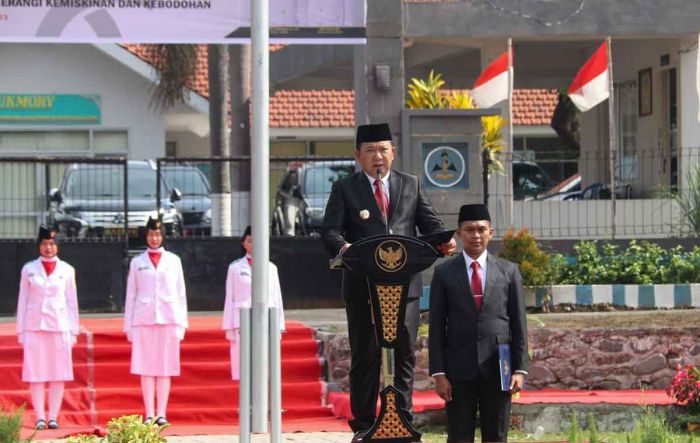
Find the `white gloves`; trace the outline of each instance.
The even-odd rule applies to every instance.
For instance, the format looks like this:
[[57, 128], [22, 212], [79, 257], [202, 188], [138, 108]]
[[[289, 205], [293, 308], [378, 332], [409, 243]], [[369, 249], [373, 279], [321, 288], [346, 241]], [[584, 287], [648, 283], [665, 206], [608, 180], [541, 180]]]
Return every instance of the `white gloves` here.
[[238, 335], [235, 330], [226, 330], [226, 338], [234, 344], [235, 344], [237, 336]]
[[178, 327], [177, 333], [178, 335], [179, 340], [181, 341], [184, 339], [185, 333], [185, 328], [183, 327]]
[[18, 333], [18, 342], [19, 344], [23, 344], [24, 342], [24, 334], [22, 333]]
[[127, 338], [128, 342], [132, 342], [132, 332], [130, 331], [126, 331]]

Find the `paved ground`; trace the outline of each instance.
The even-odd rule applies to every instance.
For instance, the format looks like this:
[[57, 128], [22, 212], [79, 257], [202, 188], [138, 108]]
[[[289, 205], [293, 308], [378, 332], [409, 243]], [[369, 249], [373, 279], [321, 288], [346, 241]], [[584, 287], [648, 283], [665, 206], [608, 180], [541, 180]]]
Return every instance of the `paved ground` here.
[[[340, 432], [330, 433], [320, 432], [318, 433], [291, 433], [283, 435], [283, 442], [288, 443], [349, 443], [352, 438], [352, 433], [346, 433]], [[202, 435], [198, 436], [167, 437], [168, 443], [239, 443], [239, 437], [234, 435], [211, 435], [209, 436]], [[270, 441], [270, 435], [254, 435], [250, 443], [266, 443]], [[66, 440], [35, 440], [44, 443], [64, 443]]]
[[[283, 441], [286, 443], [290, 442], [307, 443], [348, 443], [352, 438], [352, 433], [292, 433], [283, 435]], [[190, 436], [188, 437], [168, 437], [167, 441], [170, 443], [196, 443], [239, 442], [238, 436]], [[258, 443], [269, 442], [270, 435], [256, 435], [251, 439], [251, 443]]]

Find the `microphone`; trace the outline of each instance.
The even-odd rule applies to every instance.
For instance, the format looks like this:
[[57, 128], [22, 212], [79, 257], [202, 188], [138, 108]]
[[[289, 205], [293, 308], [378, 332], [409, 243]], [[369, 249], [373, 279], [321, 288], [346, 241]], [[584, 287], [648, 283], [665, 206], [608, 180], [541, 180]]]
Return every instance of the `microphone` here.
[[[382, 210], [382, 214], [385, 222], [386, 228], [386, 235], [390, 235], [388, 216], [387, 212], [383, 211]], [[380, 182], [380, 186], [382, 186], [382, 195], [385, 199], [386, 197], [383, 191], [383, 183], [381, 183], [382, 179], [382, 173], [381, 168], [377, 168], [377, 178]], [[383, 201], [382, 203], [383, 207], [385, 203], [389, 203], [387, 201]], [[379, 208], [382, 209], [389, 209], [387, 208]]]

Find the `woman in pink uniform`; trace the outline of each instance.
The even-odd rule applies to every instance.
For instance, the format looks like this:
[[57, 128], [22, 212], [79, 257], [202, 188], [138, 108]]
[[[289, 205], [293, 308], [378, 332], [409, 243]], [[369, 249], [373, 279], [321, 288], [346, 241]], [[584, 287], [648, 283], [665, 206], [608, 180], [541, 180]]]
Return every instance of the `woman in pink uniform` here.
[[[59, 428], [57, 420], [64, 392], [64, 382], [73, 380], [72, 348], [76, 342], [79, 329], [78, 307], [74, 268], [57, 257], [58, 248], [55, 238], [56, 232], [40, 225], [38, 237], [40, 257], [24, 265], [21, 272], [16, 323], [19, 343], [23, 345], [24, 351], [22, 380], [29, 383], [32, 403], [37, 419], [35, 427], [38, 430]], [[45, 390], [48, 382], [49, 399], [48, 424], [45, 412]]]
[[[242, 236], [241, 244], [243, 257], [234, 261], [229, 265], [226, 283], [226, 294], [222, 329], [226, 331], [226, 338], [230, 340], [230, 348], [232, 380], [237, 381], [240, 377], [239, 369], [240, 365], [239, 353], [240, 325], [240, 308], [251, 307], [252, 248], [251, 228], [249, 225]], [[279, 308], [281, 330], [284, 331], [284, 316], [281, 291], [276, 265], [269, 262], [269, 306]]]
[[[179, 257], [163, 248], [163, 236], [161, 222], [157, 219], [149, 218], [146, 228], [146, 241], [148, 249], [132, 259], [128, 276], [124, 327], [128, 340], [132, 343], [131, 374], [141, 375], [141, 384], [145, 409], [146, 421], [154, 420], [160, 426], [167, 424], [166, 412], [171, 383], [171, 376], [180, 376], [180, 341], [184, 338], [185, 330], [188, 326], [186, 293], [182, 266]], [[155, 400], [157, 396], [157, 416], [155, 409]]]

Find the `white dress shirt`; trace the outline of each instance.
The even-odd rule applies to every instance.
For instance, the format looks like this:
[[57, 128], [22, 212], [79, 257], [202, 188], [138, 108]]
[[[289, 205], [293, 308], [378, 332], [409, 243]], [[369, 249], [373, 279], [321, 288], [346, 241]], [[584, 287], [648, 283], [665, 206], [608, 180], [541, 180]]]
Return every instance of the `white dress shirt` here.
[[[382, 177], [382, 189], [388, 204], [390, 203], [389, 178], [391, 171], [389, 171], [386, 175]], [[375, 191], [375, 183], [377, 180], [376, 178], [372, 177], [365, 172], [364, 172], [370, 183], [373, 195]]]

